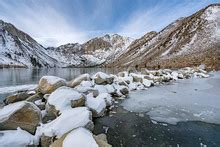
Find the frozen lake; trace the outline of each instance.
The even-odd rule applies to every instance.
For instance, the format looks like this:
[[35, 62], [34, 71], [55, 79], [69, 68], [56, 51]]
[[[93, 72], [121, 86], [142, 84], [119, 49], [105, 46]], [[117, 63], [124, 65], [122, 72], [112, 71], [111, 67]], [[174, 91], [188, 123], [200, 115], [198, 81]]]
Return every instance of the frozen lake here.
[[210, 73], [212, 77], [208, 78], [198, 78], [183, 80], [179, 80], [175, 82], [168, 85], [156, 86], [144, 91], [134, 91], [129, 94], [129, 98], [122, 102], [122, 106], [129, 111], [146, 113], [151, 119], [159, 122], [163, 122], [171, 124], [175, 124], [181, 121], [200, 121], [210, 123], [220, 124], [220, 72], [216, 72], [214, 73]]

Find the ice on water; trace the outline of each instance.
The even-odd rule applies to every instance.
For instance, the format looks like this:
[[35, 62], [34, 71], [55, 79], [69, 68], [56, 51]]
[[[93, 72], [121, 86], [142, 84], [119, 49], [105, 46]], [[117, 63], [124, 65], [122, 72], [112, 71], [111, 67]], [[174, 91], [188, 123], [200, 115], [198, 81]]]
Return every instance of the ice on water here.
[[139, 91], [131, 92], [129, 98], [122, 103], [125, 109], [136, 112], [146, 112], [150, 117], [150, 118], [159, 122], [164, 122], [172, 124], [176, 124], [177, 122], [184, 121], [201, 121], [205, 122], [210, 123], [220, 124], [220, 72], [216, 72], [214, 73], [210, 73], [212, 77], [208, 78], [196, 78], [184, 80], [180, 80], [176, 82], [169, 85], [164, 85], [156, 87], [150, 88], [146, 91]]

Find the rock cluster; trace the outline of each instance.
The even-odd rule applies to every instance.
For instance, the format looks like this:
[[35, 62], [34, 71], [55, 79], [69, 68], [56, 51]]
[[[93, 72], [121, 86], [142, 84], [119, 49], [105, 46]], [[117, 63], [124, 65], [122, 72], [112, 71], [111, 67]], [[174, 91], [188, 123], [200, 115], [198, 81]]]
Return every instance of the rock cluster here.
[[[149, 70], [145, 69], [140, 72], [130, 71], [121, 72], [116, 75], [99, 72], [93, 75], [84, 74], [68, 82], [62, 78], [51, 76], [45, 76], [40, 79], [38, 87], [35, 91], [29, 91], [15, 94], [6, 98], [5, 103], [6, 104], [0, 111], [0, 130], [1, 137], [5, 138], [14, 133], [26, 136], [25, 140], [21, 138], [19, 143], [26, 146], [31, 145], [39, 145], [43, 147], [52, 146], [66, 146], [70, 145], [81, 146], [93, 146], [110, 147], [107, 141], [105, 134], [93, 135], [92, 133], [94, 125], [92, 119], [94, 117], [101, 117], [105, 115], [107, 111], [111, 111], [112, 107], [119, 102], [117, 100], [126, 98], [130, 90], [142, 90], [147, 89], [152, 86], [180, 79], [185, 79], [195, 77], [202, 77], [206, 78], [209, 76], [204, 69], [198, 68], [187, 68], [189, 67], [178, 70], [171, 70], [167, 69], [155, 70]], [[8, 144], [12, 144], [13, 139], [8, 141]]]

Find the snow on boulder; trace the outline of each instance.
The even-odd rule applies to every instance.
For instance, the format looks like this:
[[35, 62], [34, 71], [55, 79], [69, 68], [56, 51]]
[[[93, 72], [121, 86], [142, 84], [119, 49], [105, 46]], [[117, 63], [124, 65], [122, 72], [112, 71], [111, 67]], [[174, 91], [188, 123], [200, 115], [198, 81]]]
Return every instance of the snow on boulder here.
[[47, 105], [47, 107], [49, 110], [51, 105], [55, 107], [55, 109], [61, 113], [62, 113], [62, 111], [76, 107], [83, 106], [85, 103], [85, 96], [77, 91], [71, 88], [63, 86], [59, 88], [52, 93], [51, 94], [48, 98]]
[[0, 146], [3, 147], [15, 147], [13, 146], [20, 147], [24, 147], [30, 145], [38, 145], [38, 140], [31, 134], [19, 128], [16, 129], [18, 130], [12, 130], [0, 131]]
[[135, 83], [130, 83], [128, 86], [129, 90], [132, 90], [130, 91], [135, 90], [136, 90], [138, 85]]
[[51, 146], [56, 147], [99, 147], [99, 145], [98, 145], [93, 137], [93, 134], [89, 131], [86, 129], [82, 127], [81, 127], [79, 128], [78, 128], [72, 131], [67, 134], [63, 135], [60, 139], [56, 140]]
[[16, 93], [7, 97], [6, 98], [4, 101], [5, 104], [15, 103], [16, 102], [25, 100], [30, 96], [32, 95], [30, 94], [29, 94], [26, 92], [20, 92]]
[[66, 80], [59, 77], [53, 76], [43, 76], [40, 80], [39, 82], [38, 89], [41, 93], [46, 94], [51, 93], [57, 89], [58, 88], [62, 86], [66, 86]]
[[207, 74], [195, 72], [194, 75], [196, 77], [204, 78], [208, 78], [210, 76]]
[[91, 94], [93, 93], [91, 93], [87, 95], [86, 101], [86, 105], [93, 113], [93, 117], [99, 117], [104, 115], [105, 113], [106, 106], [106, 102], [104, 98], [100, 96], [101, 97], [97, 96], [96, 98]]
[[33, 134], [35, 133], [36, 128], [41, 121], [42, 118], [40, 109], [37, 106], [30, 102], [23, 101], [15, 103], [11, 104], [10, 104], [0, 109], [0, 130], [10, 130], [17, 129], [17, 127], [19, 127]]
[[80, 84], [80, 86], [86, 87], [90, 87], [94, 86], [94, 82], [93, 84], [92, 81], [82, 81]]
[[178, 80], [178, 74], [179, 76], [178, 72], [174, 71], [171, 73], [171, 75], [174, 80]]
[[94, 83], [91, 82], [93, 81], [82, 81], [80, 85], [77, 86], [73, 89], [76, 89], [78, 92], [83, 93], [86, 95], [92, 92], [96, 97], [99, 93], [97, 89], [93, 88], [94, 84]]
[[120, 96], [127, 95], [129, 92], [129, 90], [127, 86], [120, 85], [114, 84], [113, 85], [117, 91], [117, 95]]
[[144, 75], [132, 73], [129, 73], [131, 74], [129, 75], [133, 77], [133, 82], [141, 82], [142, 84]]
[[95, 83], [101, 85], [112, 84], [114, 80], [114, 77], [106, 74], [102, 72], [99, 72], [95, 74], [93, 78]]
[[107, 106], [111, 106], [113, 102], [113, 99], [110, 94], [106, 93], [103, 93], [99, 94], [96, 98], [100, 99], [99, 98], [106, 100], [105, 101]]
[[143, 83], [144, 87], [148, 87], [147, 88], [151, 86], [152, 86], [153, 82], [152, 80], [144, 79], [143, 80], [142, 85]]
[[93, 130], [94, 124], [93, 126], [92, 117], [92, 113], [85, 107], [78, 107], [76, 108], [75, 108], [63, 111], [63, 113], [58, 117], [54, 120], [46, 124], [42, 124], [37, 130], [37, 134], [51, 137], [55, 136], [58, 138], [59, 138], [66, 133], [70, 131], [79, 127], [84, 127], [90, 130]]
[[[111, 85], [107, 84], [106, 86], [105, 84], [105, 88], [106, 88], [108, 93], [114, 95], [116, 92], [117, 91], [113, 85]], [[104, 92], [103, 91], [103, 93], [104, 93]]]
[[98, 90], [99, 93], [108, 93], [108, 89], [103, 85], [96, 85], [95, 84], [94, 89]]
[[74, 79], [69, 82], [68, 81], [68, 86], [73, 88], [77, 86], [83, 81], [89, 81], [90, 79], [90, 75], [88, 74], [83, 74]]

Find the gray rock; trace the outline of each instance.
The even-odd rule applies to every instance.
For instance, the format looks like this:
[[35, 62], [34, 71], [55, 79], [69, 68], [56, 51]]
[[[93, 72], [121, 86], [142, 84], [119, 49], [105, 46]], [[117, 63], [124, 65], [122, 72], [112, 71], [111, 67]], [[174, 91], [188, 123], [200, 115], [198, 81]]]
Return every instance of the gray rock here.
[[4, 107], [0, 111], [0, 130], [13, 130], [18, 128], [19, 127], [33, 134], [34, 134], [35, 131], [37, 126], [38, 126], [41, 121], [42, 118], [40, 109], [37, 106], [30, 102], [22, 101], [23, 102], [19, 102], [8, 105]]
[[25, 100], [31, 95], [26, 92], [18, 92], [20, 93], [16, 93], [7, 97], [4, 101], [5, 104], [15, 103], [16, 102]]

